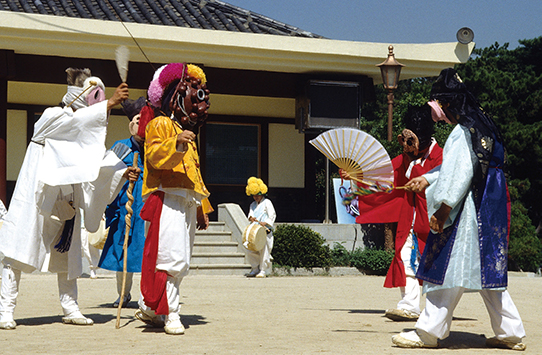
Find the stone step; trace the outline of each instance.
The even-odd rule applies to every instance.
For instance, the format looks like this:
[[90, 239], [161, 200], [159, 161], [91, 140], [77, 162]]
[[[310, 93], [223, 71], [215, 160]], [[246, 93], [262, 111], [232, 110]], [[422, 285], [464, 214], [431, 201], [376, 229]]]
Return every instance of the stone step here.
[[215, 264], [197, 265], [191, 264], [190, 269], [190, 275], [244, 275], [252, 270], [249, 264]]
[[227, 253], [229, 254], [237, 252], [238, 244], [237, 242], [227, 241], [195, 241], [194, 245], [193, 254], [218, 253]]
[[205, 230], [199, 231], [201, 230], [196, 231], [196, 234], [199, 234], [211, 232], [221, 232], [226, 231], [226, 227], [224, 222], [212, 221], [210, 222], [209, 223], [209, 227]]
[[228, 231], [223, 231], [203, 232], [199, 231], [201, 232], [196, 233], [195, 240], [197, 244], [198, 241], [207, 242], [213, 242], [211, 241], [222, 242], [231, 241], [232, 239], [232, 233]]
[[205, 265], [228, 264], [244, 264], [245, 254], [243, 253], [193, 253], [191, 260], [191, 269], [193, 265]]

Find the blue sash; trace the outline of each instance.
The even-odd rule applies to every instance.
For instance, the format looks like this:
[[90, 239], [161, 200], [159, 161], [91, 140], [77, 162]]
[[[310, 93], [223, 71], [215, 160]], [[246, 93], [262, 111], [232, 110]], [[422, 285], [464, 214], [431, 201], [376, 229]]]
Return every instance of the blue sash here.
[[[481, 279], [483, 288], [507, 287], [508, 245], [508, 196], [505, 177], [502, 168], [504, 157], [504, 150], [502, 144], [496, 141], [492, 158], [490, 162], [485, 185], [475, 188], [475, 201], [479, 230], [481, 265]], [[477, 191], [483, 191], [481, 198], [477, 202]]]
[[438, 234], [431, 231], [429, 233], [424, 251], [421, 257], [420, 263], [416, 274], [416, 278], [439, 285], [443, 284], [446, 271], [448, 266], [451, 253], [457, 232], [461, 213], [459, 213], [455, 219], [454, 223], [450, 226], [444, 229], [443, 233]]
[[[474, 197], [478, 223], [478, 231], [480, 251], [481, 275], [482, 288], [507, 287], [508, 246], [508, 195], [506, 185], [506, 181], [502, 167], [504, 159], [504, 150], [502, 145], [496, 141], [493, 155], [489, 165], [486, 179], [473, 187]], [[461, 211], [452, 225], [444, 230], [442, 234], [436, 234], [430, 231], [416, 276], [419, 279], [439, 285], [443, 284], [451, 253], [457, 232]]]

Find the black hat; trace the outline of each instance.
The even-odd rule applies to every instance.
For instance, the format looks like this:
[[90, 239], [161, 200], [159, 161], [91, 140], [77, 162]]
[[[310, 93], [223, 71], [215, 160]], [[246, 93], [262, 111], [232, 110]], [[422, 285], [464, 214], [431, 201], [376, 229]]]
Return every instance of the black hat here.
[[415, 133], [419, 141], [419, 149], [422, 150], [426, 148], [430, 145], [432, 137], [434, 133], [434, 122], [432, 118], [430, 105], [426, 104], [422, 106], [414, 106], [409, 104], [407, 111], [403, 119], [406, 128]]
[[140, 113], [141, 109], [146, 105], [146, 100], [144, 96], [140, 97], [136, 100], [127, 99], [123, 102], [121, 104], [122, 108], [124, 112], [130, 120], [130, 122], [133, 118], [133, 117]]
[[430, 99], [439, 101], [442, 104], [449, 104], [448, 109], [451, 113], [456, 114], [461, 116], [466, 114], [469, 110], [469, 106], [474, 107], [478, 107], [478, 101], [474, 96], [467, 88], [455, 70], [451, 68], [443, 69], [439, 76], [433, 84], [430, 93]]

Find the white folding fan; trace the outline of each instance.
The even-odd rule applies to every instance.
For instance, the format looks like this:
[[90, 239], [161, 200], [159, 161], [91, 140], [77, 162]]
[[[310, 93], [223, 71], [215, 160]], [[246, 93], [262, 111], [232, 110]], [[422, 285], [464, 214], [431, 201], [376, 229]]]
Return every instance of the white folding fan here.
[[346, 171], [352, 179], [365, 185], [364, 187], [374, 191], [390, 191], [393, 187], [394, 177], [394, 173], [391, 161], [385, 149], [375, 138], [363, 131], [351, 128], [337, 128], [324, 132], [309, 142], [314, 146], [330, 160], [340, 168]]

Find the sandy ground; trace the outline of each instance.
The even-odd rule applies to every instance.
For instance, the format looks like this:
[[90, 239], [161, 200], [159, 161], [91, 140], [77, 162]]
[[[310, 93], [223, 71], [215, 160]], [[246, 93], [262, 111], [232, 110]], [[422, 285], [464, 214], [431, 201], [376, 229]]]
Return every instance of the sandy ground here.
[[[117, 311], [111, 306], [117, 295], [114, 274], [101, 274], [98, 279], [83, 278], [79, 280], [79, 302], [82, 312], [94, 320], [96, 324], [87, 327], [62, 324], [55, 274], [23, 274], [15, 317], [18, 329], [0, 331], [0, 354], [231, 354], [380, 354], [511, 354], [511, 350], [485, 349], [485, 338], [493, 335], [483, 301], [477, 293], [465, 294], [456, 309], [450, 337], [443, 341], [440, 349], [403, 349], [392, 346], [390, 337], [405, 329], [413, 329], [415, 322], [392, 322], [383, 316], [385, 309], [395, 307], [400, 292], [396, 289], [382, 288], [384, 278], [376, 276], [359, 276], [269, 277], [265, 279], [249, 279], [238, 276], [187, 276], [181, 285], [182, 299], [181, 319], [187, 329], [184, 335], [176, 336], [166, 335], [162, 329], [149, 328], [133, 317], [137, 306], [139, 275], [134, 276], [133, 299], [128, 308], [122, 310], [120, 330], [115, 328]], [[522, 316], [527, 335], [524, 341], [527, 345], [526, 354], [542, 354], [542, 320], [541, 316], [542, 278], [512, 273], [509, 282], [509, 290]]]

